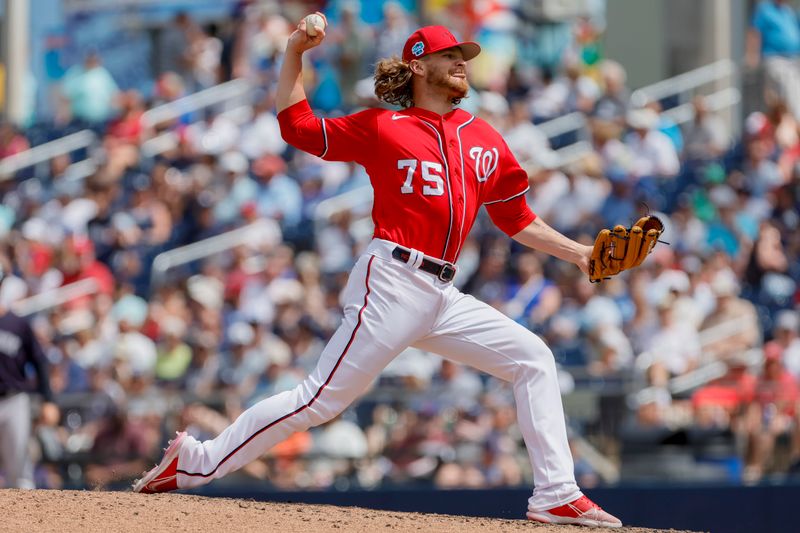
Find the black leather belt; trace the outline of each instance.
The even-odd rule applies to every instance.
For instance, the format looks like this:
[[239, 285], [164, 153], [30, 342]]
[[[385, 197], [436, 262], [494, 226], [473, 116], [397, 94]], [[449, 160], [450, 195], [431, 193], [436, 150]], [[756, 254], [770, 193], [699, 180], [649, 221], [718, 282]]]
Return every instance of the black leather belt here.
[[[440, 263], [423, 257], [422, 263], [418, 268], [435, 276], [440, 280], [444, 282], [449, 282], [454, 279], [456, 272], [456, 267], [452, 263], [446, 262]], [[408, 263], [409, 259], [411, 255], [411, 251], [398, 245], [392, 252], [392, 257], [403, 262]]]

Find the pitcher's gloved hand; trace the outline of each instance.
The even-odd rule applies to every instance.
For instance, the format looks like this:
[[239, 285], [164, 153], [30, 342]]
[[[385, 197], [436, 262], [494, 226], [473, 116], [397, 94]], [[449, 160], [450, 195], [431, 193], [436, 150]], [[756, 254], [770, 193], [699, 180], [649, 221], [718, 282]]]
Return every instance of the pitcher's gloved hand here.
[[589, 269], [590, 282], [596, 283], [609, 278], [626, 270], [640, 265], [655, 246], [664, 230], [664, 225], [658, 217], [648, 215], [640, 218], [630, 229], [618, 224], [613, 230], [604, 229], [599, 232], [594, 243]]

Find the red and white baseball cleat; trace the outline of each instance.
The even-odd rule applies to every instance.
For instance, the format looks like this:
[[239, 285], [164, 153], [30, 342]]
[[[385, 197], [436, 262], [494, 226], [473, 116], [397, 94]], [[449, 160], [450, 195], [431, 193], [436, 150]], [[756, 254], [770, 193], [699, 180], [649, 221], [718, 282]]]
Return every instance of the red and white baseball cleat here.
[[536, 512], [528, 511], [527, 516], [529, 520], [546, 523], [561, 524], [570, 524], [597, 527], [617, 528], [622, 526], [622, 522], [612, 515], [603, 510], [586, 496], [581, 496], [580, 498], [561, 506], [549, 510]]
[[187, 432], [178, 432], [175, 438], [170, 442], [160, 463], [148, 472], [144, 473], [142, 478], [133, 483], [133, 491], [147, 494], [160, 493], [172, 491], [177, 489], [177, 473], [178, 457], [182, 442], [187, 436]]

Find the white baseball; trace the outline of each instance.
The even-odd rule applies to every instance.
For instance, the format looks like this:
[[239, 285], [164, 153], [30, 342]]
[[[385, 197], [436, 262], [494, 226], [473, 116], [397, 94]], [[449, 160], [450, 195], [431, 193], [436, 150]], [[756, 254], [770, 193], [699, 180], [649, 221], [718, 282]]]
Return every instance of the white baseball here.
[[320, 15], [314, 14], [310, 14], [304, 18], [306, 25], [306, 32], [309, 36], [313, 37], [317, 35], [316, 27], [324, 29], [326, 26], [324, 20]]

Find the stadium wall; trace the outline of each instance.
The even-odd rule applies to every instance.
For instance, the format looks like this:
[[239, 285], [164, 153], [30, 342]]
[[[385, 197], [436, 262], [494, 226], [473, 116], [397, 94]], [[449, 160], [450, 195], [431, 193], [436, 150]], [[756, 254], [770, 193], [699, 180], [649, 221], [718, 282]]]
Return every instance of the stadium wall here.
[[[785, 533], [798, 531], [797, 519], [789, 512], [800, 498], [800, 483], [791, 485], [746, 487], [738, 486], [679, 486], [629, 485], [610, 488], [600, 488], [584, 491], [596, 502], [623, 519], [626, 525], [644, 527], [734, 533]], [[524, 518], [525, 503], [530, 494], [528, 489], [454, 490], [438, 490], [419, 488], [367, 491], [344, 491], [340, 492], [320, 491], [284, 492], [260, 491], [255, 489], [215, 488], [207, 487], [201, 494], [206, 496], [243, 498], [264, 501], [354, 506], [373, 509], [515, 519]]]

